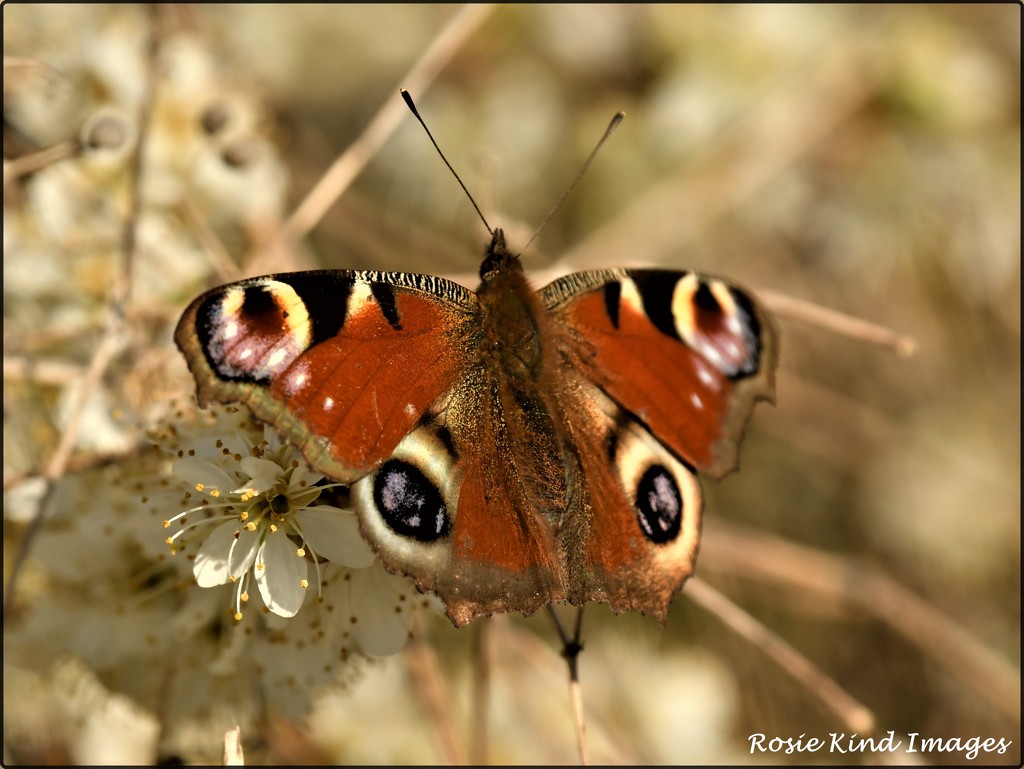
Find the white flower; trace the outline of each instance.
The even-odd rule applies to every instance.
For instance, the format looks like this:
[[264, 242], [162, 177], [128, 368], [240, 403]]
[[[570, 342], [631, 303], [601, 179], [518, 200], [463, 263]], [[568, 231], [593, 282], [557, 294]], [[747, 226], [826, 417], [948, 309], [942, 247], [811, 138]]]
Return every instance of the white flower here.
[[427, 599], [419, 594], [408, 579], [388, 573], [379, 560], [368, 569], [339, 569], [328, 573], [329, 578], [324, 589], [324, 605], [333, 612], [333, 619], [340, 624], [339, 630], [345, 641], [352, 640], [366, 654], [372, 656], [388, 656], [401, 650], [405, 645], [411, 632], [413, 607], [417, 605], [426, 605]]
[[[360, 536], [355, 513], [327, 504], [315, 504], [323, 491], [338, 484], [317, 485], [325, 478], [311, 471], [295, 450], [266, 427], [262, 441], [254, 442], [250, 435], [238, 430], [212, 443], [206, 439], [172, 464], [173, 473], [186, 481], [200, 498], [198, 504], [163, 522], [166, 529], [178, 522], [183, 527], [165, 540], [175, 552], [198, 545], [192, 572], [201, 588], [235, 583], [235, 617], [239, 620], [253, 580], [264, 603], [271, 612], [282, 617], [293, 617], [303, 604], [313, 571], [318, 597], [322, 588], [321, 561], [326, 560], [356, 570], [372, 566], [376, 556]], [[194, 521], [196, 514], [206, 516]]]

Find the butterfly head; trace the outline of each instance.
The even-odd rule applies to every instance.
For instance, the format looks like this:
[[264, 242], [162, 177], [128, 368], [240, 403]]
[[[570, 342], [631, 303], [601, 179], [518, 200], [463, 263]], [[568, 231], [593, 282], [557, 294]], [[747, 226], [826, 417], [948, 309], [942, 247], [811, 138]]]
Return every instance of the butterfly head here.
[[511, 252], [507, 248], [503, 230], [499, 228], [493, 231], [492, 238], [480, 268], [480, 276], [485, 286], [495, 281], [499, 275], [513, 271], [522, 273], [523, 271], [519, 255]]

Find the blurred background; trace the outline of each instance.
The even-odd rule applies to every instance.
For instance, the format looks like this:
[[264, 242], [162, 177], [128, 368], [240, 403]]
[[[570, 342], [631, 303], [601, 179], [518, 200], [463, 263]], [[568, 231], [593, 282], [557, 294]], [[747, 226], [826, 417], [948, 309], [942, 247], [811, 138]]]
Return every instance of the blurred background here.
[[[627, 117], [523, 259], [539, 285], [570, 270], [645, 265], [698, 269], [747, 286], [776, 312], [782, 339], [776, 404], [757, 407], [741, 451], [741, 472], [706, 487], [705, 532], [697, 575], [791, 645], [873, 714], [873, 721], [845, 721], [823, 702], [824, 688], [796, 680], [772, 659], [765, 642], [742, 637], [683, 589], [666, 624], [588, 606], [580, 673], [592, 760], [599, 763], [970, 763], [964, 752], [750, 755], [749, 736], [860, 734], [1013, 740], [1006, 754], [980, 753], [975, 763], [1020, 763], [1020, 6], [1004, 5], [879, 6], [787, 5], [444, 5], [4, 6], [4, 376], [5, 584], [32, 517], [32, 491], [55, 453], [126, 273], [132, 288], [121, 306], [130, 331], [89, 397], [65, 473], [113, 462], [194, 385], [169, 338], [182, 309], [199, 290], [242, 275], [314, 267], [431, 272], [473, 284], [487, 232], [412, 116], [399, 104], [398, 87], [410, 88], [431, 130], [490, 221], [521, 248], [567, 188], [616, 110]], [[307, 718], [242, 728], [249, 763], [445, 763], [467, 758], [506, 763], [577, 762], [564, 663], [549, 619], [506, 616], [458, 632], [442, 617], [422, 617], [418, 645], [373, 665], [342, 691], [320, 698]], [[56, 662], [89, 657], [70, 647], [28, 657], [18, 647], [20, 600], [5, 627], [5, 762], [115, 761], [75, 706], [41, 691], [61, 687]], [[130, 702], [141, 730], [129, 762], [220, 760], [219, 734], [198, 737], [192, 751], [160, 744], [157, 703]], [[44, 611], [52, 576], [30, 554], [20, 599]], [[473, 698], [480, 647], [489, 657], [487, 720]], [[327, 171], [344, 152], [353, 178], [342, 192]], [[124, 221], [137, 219], [135, 259], [125, 268]], [[115, 680], [93, 666], [94, 684], [115, 697]]]

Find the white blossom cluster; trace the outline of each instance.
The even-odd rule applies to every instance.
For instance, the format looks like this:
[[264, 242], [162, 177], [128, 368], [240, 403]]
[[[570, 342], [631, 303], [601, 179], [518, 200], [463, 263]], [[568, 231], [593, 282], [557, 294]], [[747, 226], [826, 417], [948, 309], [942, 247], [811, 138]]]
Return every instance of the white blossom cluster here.
[[[168, 757], [215, 758], [224, 729], [282, 716], [299, 722], [322, 694], [349, 683], [364, 663], [402, 650], [410, 636], [414, 606], [425, 601], [406, 579], [388, 574], [360, 536], [354, 514], [337, 503], [347, 497], [242, 410], [171, 406], [190, 401], [193, 384], [168, 332], [189, 297], [217, 280], [282, 222], [288, 180], [255, 86], [218, 64], [181, 9], [69, 6], [59, 15], [23, 6], [5, 8], [4, 311], [5, 335], [5, 478], [22, 478], [5, 485], [5, 562], [28, 545], [5, 613], [5, 744], [25, 752], [10, 757], [15, 762], [141, 763]], [[29, 536], [45, 485], [40, 473], [69, 428], [85, 467], [66, 467], [56, 482], [37, 532]], [[98, 383], [86, 388], [83, 375], [104, 333], [113, 337], [113, 358]], [[124, 278], [131, 282], [118, 331], [110, 333], [113, 287]], [[136, 241], [129, 268], [125, 266], [128, 225]], [[114, 739], [130, 720], [137, 741]]]

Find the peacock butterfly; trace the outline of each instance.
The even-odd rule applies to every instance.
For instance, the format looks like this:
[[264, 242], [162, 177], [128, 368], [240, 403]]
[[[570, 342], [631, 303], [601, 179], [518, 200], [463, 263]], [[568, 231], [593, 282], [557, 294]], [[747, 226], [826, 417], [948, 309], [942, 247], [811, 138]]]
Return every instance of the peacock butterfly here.
[[476, 293], [443, 278], [419, 274], [349, 270], [296, 272], [249, 279], [210, 290], [190, 303], [174, 334], [196, 381], [200, 404], [241, 402], [300, 449], [313, 469], [349, 485], [362, 532], [388, 569], [411, 576], [420, 589], [438, 594], [454, 624], [461, 626], [480, 615], [513, 610], [528, 614], [551, 602], [606, 601], [614, 611], [639, 610], [664, 620], [671, 600], [694, 569], [700, 539], [702, 496], [696, 472], [719, 478], [735, 467], [740, 436], [756, 399], [772, 400], [778, 340], [770, 318], [745, 290], [689, 271], [618, 269], [571, 273], [534, 292], [500, 228], [495, 230], [483, 261]]

